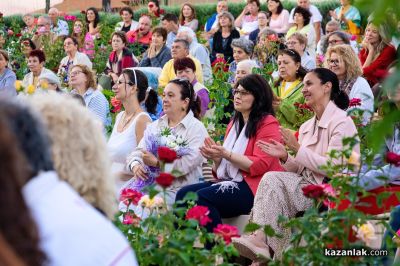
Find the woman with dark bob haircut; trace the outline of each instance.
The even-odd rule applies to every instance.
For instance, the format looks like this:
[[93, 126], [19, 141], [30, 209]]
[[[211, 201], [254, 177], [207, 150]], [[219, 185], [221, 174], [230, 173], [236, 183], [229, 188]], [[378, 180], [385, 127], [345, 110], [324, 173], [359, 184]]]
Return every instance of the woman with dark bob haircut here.
[[5, 257], [11, 257], [10, 255], [5, 256], [4, 246], [1, 246], [2, 251], [0, 257], [0, 264], [5, 265], [26, 265], [39, 266], [44, 264], [46, 260], [46, 255], [39, 249], [39, 232], [21, 193], [22, 186], [28, 179], [32, 171], [24, 156], [18, 148], [17, 140], [4, 119], [5, 113], [0, 112], [0, 173], [0, 192], [1, 196], [0, 205], [1, 214], [0, 225], [0, 234], [16, 257], [19, 259], [21, 264], [13, 264], [17, 261], [6, 263]]
[[[251, 221], [260, 225], [270, 225], [280, 237], [266, 237], [263, 231], [259, 230], [252, 234], [233, 239], [233, 243], [241, 255], [258, 262], [260, 257], [280, 259], [283, 251], [289, 246], [291, 235], [291, 229], [278, 222], [278, 217], [283, 216], [289, 218], [295, 217], [296, 214], [313, 206], [313, 200], [304, 196], [302, 188], [311, 184], [321, 184], [326, 182], [327, 172], [321, 168], [329, 162], [334, 165], [342, 163], [342, 159], [331, 159], [328, 155], [333, 150], [343, 150], [343, 138], [357, 136], [357, 130], [352, 119], [348, 116], [345, 110], [348, 106], [349, 102], [347, 94], [339, 89], [339, 82], [336, 74], [326, 68], [316, 68], [307, 74], [304, 79], [304, 85], [302, 92], [306, 100], [306, 104], [310, 106], [316, 115], [307, 121], [300, 127], [298, 141], [290, 130], [281, 129], [284, 143], [273, 140], [269, 142], [259, 141], [258, 147], [272, 158], [279, 159], [286, 172], [268, 172], [263, 176], [258, 188], [251, 217]], [[355, 152], [359, 152], [359, 146], [352, 147]], [[286, 147], [293, 152], [290, 156]]]
[[296, 32], [298, 32], [306, 36], [307, 36], [308, 41], [307, 43], [306, 50], [311, 56], [315, 56], [316, 35], [315, 30], [312, 23], [310, 23], [311, 21], [311, 17], [312, 15], [308, 9], [303, 8], [299, 6], [297, 6], [294, 10], [293, 17], [294, 21], [294, 25], [289, 29], [285, 37], [287, 41], [291, 35]]
[[275, 118], [272, 105], [273, 93], [267, 82], [261, 75], [251, 74], [237, 81], [233, 90], [235, 114], [232, 120], [228, 125], [223, 145], [215, 142], [210, 138], [206, 138], [203, 145], [200, 149], [201, 154], [206, 158], [213, 161], [213, 173], [216, 181], [196, 184], [185, 187], [177, 193], [176, 202], [181, 201], [188, 192], [196, 192], [198, 196], [197, 204], [209, 207], [211, 222], [206, 225], [207, 230], [211, 231], [221, 222], [221, 218], [229, 218], [245, 214], [249, 214], [252, 208], [255, 194], [259, 183], [263, 174], [270, 171], [282, 171], [279, 160], [263, 152], [256, 143], [262, 141], [267, 142], [274, 141], [280, 143], [282, 139], [278, 122]]

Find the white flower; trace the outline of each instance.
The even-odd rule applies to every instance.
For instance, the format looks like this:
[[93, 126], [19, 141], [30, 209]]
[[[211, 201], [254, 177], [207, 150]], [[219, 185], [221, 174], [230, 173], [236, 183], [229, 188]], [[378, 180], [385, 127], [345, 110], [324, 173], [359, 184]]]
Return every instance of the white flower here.
[[174, 149], [178, 146], [177, 145], [175, 142], [172, 141], [168, 141], [170, 142], [167, 142], [167, 147], [172, 148], [170, 149]]
[[371, 244], [371, 241], [376, 239], [375, 229], [373, 225], [368, 220], [368, 222], [364, 224], [357, 228], [356, 226], [352, 226], [352, 228], [356, 233], [356, 237], [362, 241], [368, 246]]

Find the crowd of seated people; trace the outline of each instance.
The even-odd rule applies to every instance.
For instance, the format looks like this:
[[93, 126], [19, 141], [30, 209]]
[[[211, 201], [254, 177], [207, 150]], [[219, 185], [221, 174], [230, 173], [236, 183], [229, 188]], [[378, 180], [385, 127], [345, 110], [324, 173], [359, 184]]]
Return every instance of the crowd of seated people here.
[[[88, 8], [83, 16], [68, 24], [54, 7], [41, 16], [23, 15], [24, 26], [18, 47], [21, 52], [21, 62], [11, 62], [12, 56], [6, 46], [6, 29], [0, 29], [0, 125], [6, 129], [0, 133], [0, 144], [17, 143], [18, 149], [0, 149], [1, 158], [16, 158], [15, 154], [22, 154], [19, 163], [30, 169], [14, 169], [12, 164], [7, 164], [7, 173], [23, 176], [21, 185], [7, 180], [8, 185], [21, 191], [13, 196], [27, 201], [20, 206], [23, 212], [30, 210], [32, 214], [32, 235], [25, 237], [35, 247], [36, 261], [48, 260], [57, 262], [66, 256], [74, 266], [74, 253], [91, 253], [103, 260], [120, 260], [135, 265], [136, 260], [127, 243], [110, 221], [117, 210], [117, 196], [121, 189], [130, 188], [144, 192], [160, 171], [160, 161], [148, 145], [158, 132], [167, 129], [183, 137], [189, 149], [171, 164], [180, 174], [166, 190], [168, 206], [181, 201], [189, 191], [198, 195], [196, 204], [208, 207], [211, 220], [206, 229], [211, 232], [224, 219], [250, 213], [250, 221], [263, 225], [270, 224], [282, 237], [267, 237], [262, 230], [234, 239], [233, 243], [241, 255], [257, 263], [260, 256], [279, 259], [289, 244], [291, 231], [276, 222], [280, 214], [290, 218], [312, 206], [313, 202], [300, 192], [305, 185], [326, 183], [326, 172], [320, 168], [327, 163], [329, 151], [343, 148], [342, 140], [347, 137], [359, 137], [356, 128], [370, 124], [377, 106], [380, 85], [390, 73], [389, 68], [395, 63], [398, 43], [389, 38], [384, 24], [376, 26], [370, 18], [364, 27], [360, 13], [350, 0], [340, 0], [340, 6], [323, 14], [308, 0], [298, 0], [290, 13], [279, 0], [268, 0], [263, 6], [259, 0], [247, 0], [244, 8], [235, 19], [226, 0], [216, 2], [216, 12], [206, 19], [196, 15], [196, 7], [188, 2], [182, 4], [178, 14], [165, 13], [158, 0], [150, 0], [147, 5], [148, 13], [138, 15], [128, 6], [118, 11], [121, 21], [114, 25], [109, 36], [101, 36], [104, 23], [95, 7]], [[386, 184], [399, 184], [400, 168], [381, 163], [380, 168], [362, 169], [358, 185], [370, 190]], [[220, 122], [228, 128], [218, 141], [214, 141], [205, 119], [211, 116], [220, 103], [214, 99], [215, 91], [223, 83], [230, 89], [225, 96], [230, 102], [223, 111], [230, 117]], [[39, 246], [34, 236], [46, 226], [45, 234], [53, 235], [56, 230], [65, 230], [78, 235], [76, 247], [61, 248], [61, 243], [68, 240], [55, 238], [57, 249], [45, 240]], [[61, 216], [53, 217], [37, 204], [44, 202], [59, 215], [63, 210], [54, 204], [53, 188], [66, 197], [63, 205], [80, 230], [57, 223]], [[48, 47], [62, 39], [64, 56], [55, 68], [45, 68], [49, 56]], [[108, 42], [102, 69], [94, 73], [99, 66], [96, 41], [101, 38]], [[392, 138], [386, 138], [386, 149], [399, 154], [399, 129], [396, 125]], [[398, 87], [387, 95], [398, 110], [400, 91]], [[19, 85], [15, 66], [27, 64]], [[361, 124], [355, 123], [348, 113], [362, 111]], [[224, 81], [217, 74], [216, 62], [225, 64]], [[212, 167], [213, 179], [204, 181], [204, 166]], [[305, 120], [298, 105], [306, 106], [311, 116]], [[110, 104], [109, 97], [120, 104], [121, 111]], [[39, 265], [34, 261], [23, 257], [28, 265]], [[5, 232], [0, 232], [11, 243], [13, 239]], [[322, 24], [322, 14], [330, 19], [326, 24]], [[359, 101], [359, 106], [349, 106], [350, 101]], [[45, 180], [53, 184], [54, 188], [44, 186]], [[81, 202], [78, 209], [73, 208], [74, 202]], [[98, 222], [92, 229], [89, 220]], [[357, 144], [352, 150], [360, 152]], [[379, 176], [388, 176], [385, 182]], [[101, 252], [110, 249], [106, 256]], [[31, 150], [32, 140], [36, 148]]]

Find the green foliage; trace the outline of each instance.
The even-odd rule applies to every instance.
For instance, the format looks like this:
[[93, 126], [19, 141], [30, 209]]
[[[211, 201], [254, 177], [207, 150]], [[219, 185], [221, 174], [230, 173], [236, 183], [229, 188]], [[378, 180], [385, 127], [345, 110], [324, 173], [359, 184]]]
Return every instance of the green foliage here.
[[43, 49], [45, 53], [46, 57], [46, 67], [56, 73], [57, 73], [59, 65], [63, 57], [65, 57], [65, 53], [63, 47], [63, 41], [61, 38], [57, 38], [57, 40], [51, 43], [49, 39], [43, 39], [44, 49]]

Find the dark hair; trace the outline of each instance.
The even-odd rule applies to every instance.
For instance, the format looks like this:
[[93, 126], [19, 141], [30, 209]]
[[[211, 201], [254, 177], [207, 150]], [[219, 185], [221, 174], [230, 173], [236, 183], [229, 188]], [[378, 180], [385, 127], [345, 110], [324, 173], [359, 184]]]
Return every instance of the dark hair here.
[[78, 41], [75, 37], [71, 36], [65, 36], [64, 41], [68, 39], [71, 39], [73, 42], [75, 46], [79, 47], [79, 45]]
[[189, 68], [193, 70], [194, 73], [196, 70], [196, 66], [194, 62], [191, 58], [187, 57], [183, 58], [174, 60], [174, 68], [175, 74], [176, 74], [178, 70], [184, 70], [187, 68]]
[[111, 36], [111, 41], [115, 35], [116, 36], [120, 38], [125, 45], [127, 44], [127, 40], [126, 33], [122, 31], [115, 31], [117, 32], [113, 32]]
[[[145, 99], [145, 105], [147, 113], [156, 114], [156, 109], [158, 102], [158, 97], [157, 92], [153, 89], [148, 90], [149, 87], [148, 82], [148, 80], [146, 76], [142, 71], [134, 69], [124, 69], [121, 73], [127, 75], [128, 79], [129, 79], [128, 84], [132, 86], [132, 85], [136, 85], [138, 93], [137, 96], [139, 103], [143, 102]], [[148, 91], [148, 94], [146, 98], [146, 93]]]
[[21, 152], [18, 148], [18, 144], [13, 132], [10, 129], [4, 114], [0, 112], [0, 173], [0, 193], [1, 197], [0, 204], [0, 210], [2, 210], [0, 217], [0, 233], [18, 257], [22, 261], [27, 265], [39, 266], [45, 264], [46, 258], [45, 254], [40, 250], [39, 243], [39, 232], [21, 193], [23, 186], [29, 178], [31, 170], [27, 161]]
[[[282, 4], [280, 0], [268, 0], [267, 3], [270, 1], [273, 1], [279, 4], [276, 11], [278, 15], [281, 14], [281, 13], [283, 10], [284, 9]], [[267, 12], [271, 18], [272, 15], [272, 12], [268, 10]]]
[[89, 25], [90, 23], [87, 18], [87, 12], [89, 11], [93, 11], [95, 15], [94, 26], [95, 29], [100, 21], [100, 17], [98, 12], [96, 8], [95, 7], [91, 7], [87, 9], [85, 15], [85, 19], [86, 23], [87, 31], [89, 31]]
[[[299, 79], [303, 80], [308, 71], [301, 65], [301, 56], [295, 50], [291, 49], [282, 49], [284, 50], [279, 50], [278, 53], [277, 57], [279, 57], [279, 55], [287, 55], [292, 58], [292, 59], [295, 63], [299, 63], [299, 68], [296, 73], [296, 78]], [[278, 87], [282, 80], [282, 78], [279, 78], [274, 84], [275, 87]]]
[[46, 60], [46, 58], [44, 52], [41, 50], [35, 49], [37, 50], [33, 50], [29, 53], [29, 57], [36, 57], [38, 58], [40, 63], [45, 62]]
[[131, 14], [131, 15], [133, 19], [134, 13], [132, 9], [133, 8], [127, 7], [123, 7], [119, 12], [119, 13], [121, 16], [123, 12], [126, 11], [130, 14]]
[[346, 110], [349, 106], [349, 97], [344, 91], [340, 90], [339, 83], [339, 81], [335, 73], [330, 70], [326, 68], [316, 68], [312, 70], [308, 73], [314, 73], [318, 78], [321, 82], [323, 84], [327, 84], [325, 83], [330, 82], [332, 85], [330, 99], [331, 100], [336, 104], [339, 109]]
[[160, 5], [158, 0], [152, 0], [148, 1], [149, 4], [151, 2], [154, 3], [157, 8], [160, 9]]
[[176, 43], [180, 42], [181, 43], [184, 45], [185, 49], [189, 50], [190, 45], [188, 41], [184, 39], [179, 39], [177, 38], [172, 42]]
[[193, 86], [188, 79], [174, 79], [168, 82], [180, 86], [181, 100], [185, 100], [187, 98], [189, 99], [189, 103], [187, 113], [191, 110], [196, 118], [200, 120], [201, 106], [201, 102], [200, 97], [197, 97], [197, 95], [194, 90]]
[[[250, 74], [242, 78], [235, 84], [234, 89], [237, 89], [239, 85], [252, 94], [254, 98], [246, 128], [245, 135], [248, 138], [254, 137], [256, 135], [258, 127], [260, 122], [265, 116], [270, 115], [274, 116], [274, 112], [272, 104], [273, 98], [273, 93], [271, 88], [267, 81], [260, 75], [256, 74]], [[233, 119], [233, 123], [238, 122], [236, 129], [238, 135], [244, 126], [243, 115], [239, 112], [235, 112]]]
[[11, 130], [16, 138], [20, 149], [28, 160], [27, 162], [31, 169], [30, 178], [34, 177], [41, 171], [49, 171], [54, 170], [50, 148], [50, 141], [43, 125], [39, 120], [27, 107], [17, 103], [8, 101], [8, 102], [0, 100], [0, 113], [4, 114]]
[[35, 44], [30, 38], [24, 37], [25, 38], [21, 38], [20, 43], [22, 43], [28, 41], [29, 43], [30, 48], [33, 50], [37, 49], [36, 48], [36, 45]]
[[165, 14], [161, 20], [163, 21], [165, 20], [169, 22], [173, 21], [176, 24], [178, 24], [178, 17], [174, 14], [170, 13], [166, 13], [168, 14]]
[[163, 41], [166, 41], [168, 33], [166, 29], [162, 27], [157, 27], [152, 30], [152, 35], [156, 33], [160, 35], [161, 37], [162, 35]]
[[304, 26], [308, 25], [310, 22], [312, 14], [311, 15], [310, 11], [302, 7], [298, 6], [294, 9], [293, 15], [293, 19], [296, 13], [298, 13], [302, 15], [304, 20]]
[[329, 33], [326, 37], [321, 40], [321, 49], [324, 54], [326, 53], [329, 45], [329, 40], [331, 36], [337, 36], [342, 40], [344, 44], [346, 44], [350, 45], [350, 36], [348, 33], [341, 31], [336, 31]]
[[259, 0], [247, 0], [246, 3], [249, 4], [255, 2], [253, 3], [257, 3], [255, 4], [260, 8], [261, 5]]

